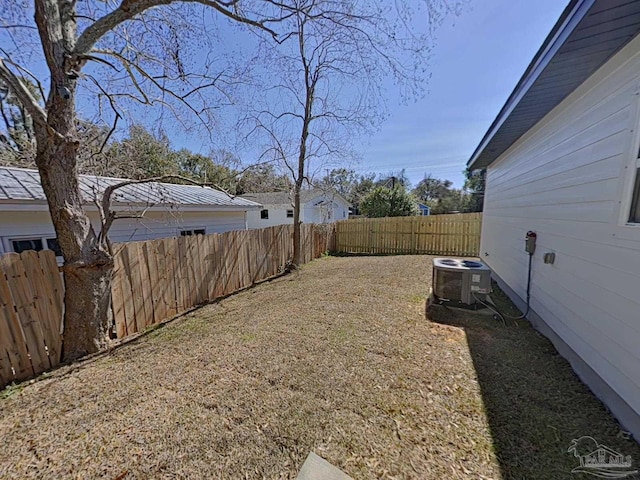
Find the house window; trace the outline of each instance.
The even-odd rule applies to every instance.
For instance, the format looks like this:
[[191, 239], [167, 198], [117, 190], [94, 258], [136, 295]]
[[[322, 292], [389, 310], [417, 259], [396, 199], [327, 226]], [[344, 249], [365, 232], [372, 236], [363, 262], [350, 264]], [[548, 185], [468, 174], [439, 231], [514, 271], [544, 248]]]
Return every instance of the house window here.
[[181, 236], [203, 235], [207, 232], [204, 228], [200, 229], [197, 229], [181, 230], [180, 233]]
[[22, 238], [9, 240], [12, 248], [15, 253], [21, 253], [28, 250], [39, 251], [45, 250], [45, 249], [53, 251], [57, 257], [61, 257], [62, 253], [57, 238], [35, 237], [29, 238]]
[[50, 251], [51, 249], [57, 257], [61, 257], [62, 256], [62, 252], [58, 241], [57, 238], [49, 238], [45, 241], [47, 242], [47, 247]]
[[289, 218], [293, 218], [294, 216], [294, 210], [292, 209], [288, 209], [286, 212], [286, 217]]
[[260, 213], [261, 219], [268, 219], [269, 217], [269, 213], [268, 209], [262, 209]]
[[14, 253], [21, 253], [28, 250], [32, 250], [39, 251], [43, 250], [43, 243], [41, 238], [34, 238], [32, 239], [19, 239], [11, 241]]

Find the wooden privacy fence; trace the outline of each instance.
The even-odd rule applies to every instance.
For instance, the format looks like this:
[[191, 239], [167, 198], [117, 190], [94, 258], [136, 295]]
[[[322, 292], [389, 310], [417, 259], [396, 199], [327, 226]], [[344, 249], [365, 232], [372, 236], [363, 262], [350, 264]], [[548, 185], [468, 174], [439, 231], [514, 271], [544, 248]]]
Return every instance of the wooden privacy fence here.
[[[114, 272], [112, 284], [112, 310], [118, 339], [130, 335], [197, 306], [217, 299], [283, 272], [292, 257], [292, 225], [280, 225], [259, 230], [235, 231], [220, 234], [188, 236], [118, 244], [114, 245]], [[54, 253], [48, 250], [40, 252], [27, 251], [20, 254], [10, 253], [0, 257], [0, 387], [15, 380], [31, 378], [59, 364], [62, 350], [63, 284]], [[301, 228], [301, 261], [305, 263], [319, 257], [332, 247], [333, 227], [308, 224]]]
[[30, 378], [58, 365], [60, 361], [62, 340], [61, 333], [63, 302], [63, 285], [54, 253], [49, 250], [39, 252], [27, 251], [21, 254], [11, 253], [0, 256], [0, 386], [12, 381]]
[[[112, 286], [112, 311], [118, 339], [142, 331], [147, 327], [281, 273], [292, 257], [292, 225], [280, 225], [259, 230], [235, 231], [219, 234], [190, 236], [115, 244], [115, 265]], [[0, 385], [32, 377], [59, 364], [62, 347], [63, 284], [53, 252], [47, 250], [39, 252], [29, 251], [18, 254], [10, 253], [0, 257]], [[478, 255], [481, 223], [481, 213], [420, 217], [407, 217], [346, 220], [333, 225], [302, 225], [301, 262], [307, 263], [329, 250], [375, 254], [414, 253], [448, 255]]]
[[[188, 236], [119, 244], [115, 246], [115, 266], [112, 287], [112, 304], [117, 336], [121, 338], [143, 330], [147, 327], [184, 312], [194, 307], [217, 299], [283, 272], [292, 257], [292, 225], [281, 225], [258, 230], [234, 231], [221, 234]], [[301, 226], [302, 262], [306, 263], [320, 256], [329, 249], [332, 233], [331, 227], [310, 224]]]
[[386, 254], [421, 254], [467, 256], [479, 256], [482, 213], [469, 213], [464, 214], [376, 218], [359, 218], [342, 221], [335, 223], [335, 249], [340, 252], [351, 253]]

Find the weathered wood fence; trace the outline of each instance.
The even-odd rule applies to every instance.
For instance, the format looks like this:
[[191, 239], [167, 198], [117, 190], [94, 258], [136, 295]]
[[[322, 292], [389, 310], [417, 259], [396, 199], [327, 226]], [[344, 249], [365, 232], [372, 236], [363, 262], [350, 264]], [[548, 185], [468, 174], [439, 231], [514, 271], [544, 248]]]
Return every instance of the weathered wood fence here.
[[348, 253], [388, 254], [421, 254], [467, 256], [475, 256], [479, 254], [482, 213], [468, 213], [464, 214], [377, 218], [359, 218], [336, 222], [335, 243], [337, 251]]
[[61, 347], [61, 332], [63, 304], [63, 284], [54, 253], [48, 250], [39, 252], [27, 251], [21, 254], [11, 253], [0, 256], [0, 387], [14, 380], [30, 378], [58, 365], [60, 361]]
[[[258, 230], [234, 231], [221, 234], [188, 236], [119, 244], [115, 246], [115, 267], [112, 288], [112, 305], [118, 339], [142, 331], [149, 326], [184, 312], [198, 305], [207, 303], [282, 273], [292, 257], [292, 225], [281, 225]], [[302, 262], [306, 263], [318, 257], [331, 248], [332, 226], [302, 225]]]
[[[292, 225], [282, 225], [259, 230], [235, 231], [219, 234], [189, 236], [119, 244], [114, 245], [115, 265], [112, 286], [112, 309], [118, 339], [136, 333], [199, 305], [209, 302], [281, 273], [292, 257]], [[0, 257], [0, 387], [8, 383], [33, 377], [59, 364], [62, 346], [63, 284], [53, 251], [46, 250], [41, 252], [27, 251], [20, 254], [10, 253]], [[332, 248], [333, 226], [302, 225], [302, 262], [307, 263]]]
[[[280, 225], [259, 230], [235, 231], [220, 234], [188, 236], [114, 245], [115, 265], [112, 286], [112, 311], [117, 337], [122, 338], [142, 331], [152, 325], [281, 273], [292, 257], [292, 225]], [[47, 250], [42, 252], [27, 251], [20, 254], [10, 253], [0, 257], [0, 385], [33, 377], [59, 364], [62, 350], [63, 284], [53, 252]], [[332, 225], [302, 225], [302, 260], [305, 264], [330, 250], [353, 253], [390, 254], [406, 253], [471, 256], [478, 255], [480, 238], [481, 214], [460, 214], [422, 217], [406, 217], [371, 219], [364, 218], [342, 221]]]

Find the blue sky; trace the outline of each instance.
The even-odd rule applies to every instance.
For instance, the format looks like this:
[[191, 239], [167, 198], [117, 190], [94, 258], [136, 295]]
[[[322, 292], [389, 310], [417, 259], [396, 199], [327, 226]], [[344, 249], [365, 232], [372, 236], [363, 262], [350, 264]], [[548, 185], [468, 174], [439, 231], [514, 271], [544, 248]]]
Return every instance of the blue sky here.
[[[412, 105], [401, 105], [393, 90], [389, 90], [390, 115], [379, 131], [370, 138], [352, 139], [362, 158], [358, 164], [345, 165], [362, 173], [371, 172], [386, 174], [404, 169], [414, 186], [426, 174], [453, 181], [456, 187], [461, 187], [464, 181], [462, 172], [470, 156], [569, 0], [469, 0], [459, 16], [446, 19], [437, 31], [429, 69], [432, 76], [427, 88], [428, 93], [424, 99]], [[211, 149], [228, 147], [221, 135], [219, 144], [212, 144], [211, 137], [185, 133], [174, 123], [166, 130], [176, 148], [185, 147], [200, 153], [208, 153]], [[153, 126], [158, 117], [152, 111], [133, 109], [134, 120]], [[96, 111], [95, 96], [88, 99], [81, 96], [79, 102], [80, 114], [89, 115]], [[242, 46], [244, 35], [227, 28], [224, 38], [228, 45]], [[42, 62], [36, 60], [31, 69], [46, 78]], [[241, 159], [248, 165], [260, 153], [246, 152]], [[0, 43], [7, 43], [6, 35], [0, 34]], [[123, 121], [120, 134], [127, 130]]]
[[430, 69], [432, 77], [428, 87], [429, 93], [423, 100], [408, 106], [391, 105], [391, 116], [371, 139], [368, 147], [363, 150], [361, 162], [353, 167], [360, 172], [374, 171], [384, 173], [404, 169], [414, 185], [427, 173], [439, 178], [451, 179], [458, 188], [465, 182], [462, 173], [467, 161], [568, 2], [561, 0], [472, 0], [459, 17], [447, 20], [437, 32]]

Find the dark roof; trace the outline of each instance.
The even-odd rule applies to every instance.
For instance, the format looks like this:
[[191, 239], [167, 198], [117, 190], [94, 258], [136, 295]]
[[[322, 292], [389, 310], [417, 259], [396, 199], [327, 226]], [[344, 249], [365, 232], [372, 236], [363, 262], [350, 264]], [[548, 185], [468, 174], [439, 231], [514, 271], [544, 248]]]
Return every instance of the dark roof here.
[[[113, 203], [123, 205], [175, 205], [201, 207], [209, 206], [238, 209], [258, 208], [260, 204], [237, 197], [231, 197], [223, 192], [209, 187], [154, 182], [126, 186], [116, 191], [113, 196]], [[38, 170], [7, 167], [0, 167], [0, 202], [4, 203], [20, 201], [30, 201], [47, 202], [40, 181]], [[123, 179], [86, 175], [80, 175], [79, 180], [81, 193], [85, 202], [90, 204], [108, 186], [127, 181]]]
[[[289, 191], [283, 192], [252, 193], [242, 194], [242, 198], [265, 205], [293, 205], [293, 193]], [[327, 191], [320, 188], [313, 188], [301, 190], [301, 203], [306, 203], [320, 196], [325, 196], [332, 198], [340, 198], [347, 204], [349, 203], [336, 192], [331, 190]]]
[[476, 169], [488, 166], [562, 101], [640, 32], [640, 0], [572, 0], [566, 8], [530, 64], [468, 162], [469, 168]]

